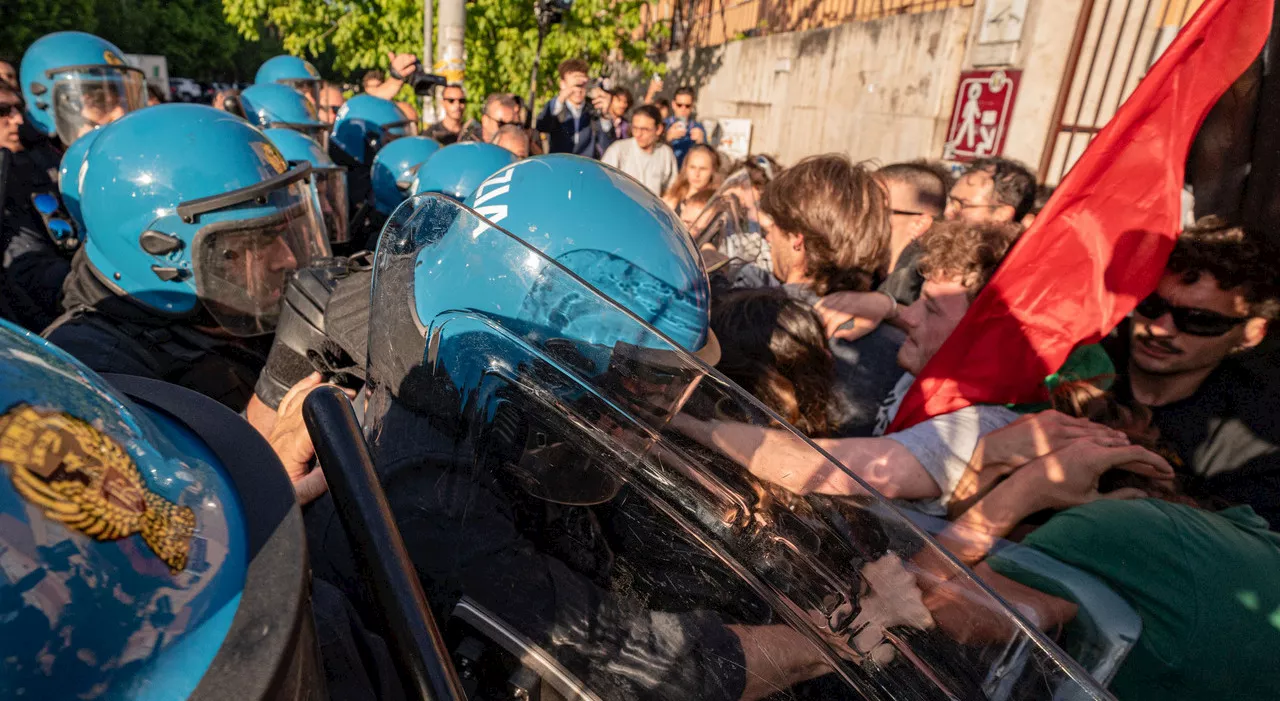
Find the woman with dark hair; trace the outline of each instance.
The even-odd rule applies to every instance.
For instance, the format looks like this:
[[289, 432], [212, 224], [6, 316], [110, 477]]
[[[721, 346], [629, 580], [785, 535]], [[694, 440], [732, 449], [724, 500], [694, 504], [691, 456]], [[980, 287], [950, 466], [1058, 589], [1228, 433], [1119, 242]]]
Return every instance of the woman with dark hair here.
[[699, 144], [690, 149], [675, 180], [662, 196], [664, 202], [679, 214], [686, 200], [694, 194], [707, 189], [715, 190], [721, 185], [722, 179], [720, 155], [709, 146]]
[[716, 368], [808, 436], [815, 437], [826, 436], [831, 430], [830, 407], [832, 396], [833, 364], [820, 321], [809, 306], [789, 297], [781, 289], [737, 289], [716, 300], [712, 312], [711, 325], [720, 343], [722, 356]]

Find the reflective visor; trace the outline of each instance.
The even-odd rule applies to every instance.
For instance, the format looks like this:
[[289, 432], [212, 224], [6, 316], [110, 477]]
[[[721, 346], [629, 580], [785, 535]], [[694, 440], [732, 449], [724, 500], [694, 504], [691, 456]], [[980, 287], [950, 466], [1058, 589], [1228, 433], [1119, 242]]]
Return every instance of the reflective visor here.
[[64, 145], [69, 145], [86, 132], [120, 118], [126, 113], [145, 107], [147, 103], [144, 75], [138, 69], [130, 67], [102, 66], [77, 66], [55, 71], [52, 93], [53, 111], [57, 135]]
[[350, 237], [346, 170], [341, 168], [313, 170], [316, 193], [330, 243], [346, 243]]
[[307, 180], [293, 180], [251, 202], [237, 205], [248, 214], [257, 214], [248, 218], [216, 221], [201, 228], [195, 236], [192, 255], [197, 294], [206, 308], [223, 329], [237, 336], [254, 336], [274, 331], [288, 275], [316, 258], [329, 255], [329, 249], [316, 199]]

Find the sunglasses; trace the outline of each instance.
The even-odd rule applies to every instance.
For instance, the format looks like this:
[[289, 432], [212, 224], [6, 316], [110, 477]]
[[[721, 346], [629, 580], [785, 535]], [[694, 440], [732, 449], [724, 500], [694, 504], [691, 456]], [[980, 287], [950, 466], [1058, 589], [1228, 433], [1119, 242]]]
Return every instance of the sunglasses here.
[[895, 215], [910, 216], [923, 216], [925, 212], [891, 209], [891, 214]]
[[497, 123], [501, 127], [511, 125], [521, 125], [521, 122], [517, 121], [506, 121], [500, 120], [486, 113], [482, 116], [493, 121]]
[[443, 101], [447, 103], [455, 103], [466, 104], [466, 98], [443, 98]]
[[1170, 314], [1175, 325], [1180, 332], [1199, 337], [1216, 337], [1224, 334], [1247, 321], [1249, 317], [1235, 317], [1201, 309], [1175, 306], [1155, 292], [1135, 306], [1135, 312], [1145, 318], [1154, 320], [1162, 317], [1166, 312]]
[[16, 112], [21, 113], [24, 108], [24, 103], [20, 102], [15, 103], [8, 103], [0, 104], [0, 119], [7, 118]]
[[672, 104], [676, 107], [683, 108], [690, 108], [694, 105], [692, 102], [686, 103], [681, 103], [677, 102]]

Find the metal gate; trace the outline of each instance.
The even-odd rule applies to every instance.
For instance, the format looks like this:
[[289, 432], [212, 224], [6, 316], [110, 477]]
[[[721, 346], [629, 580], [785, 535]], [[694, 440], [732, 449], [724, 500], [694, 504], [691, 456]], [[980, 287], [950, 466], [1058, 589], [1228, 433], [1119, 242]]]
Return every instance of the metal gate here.
[[1204, 0], [1084, 0], [1067, 63], [1067, 72], [1055, 108], [1053, 124], [1039, 167], [1039, 180], [1055, 186], [1074, 164], [1097, 133], [1112, 117], [1176, 34], [1202, 4]]

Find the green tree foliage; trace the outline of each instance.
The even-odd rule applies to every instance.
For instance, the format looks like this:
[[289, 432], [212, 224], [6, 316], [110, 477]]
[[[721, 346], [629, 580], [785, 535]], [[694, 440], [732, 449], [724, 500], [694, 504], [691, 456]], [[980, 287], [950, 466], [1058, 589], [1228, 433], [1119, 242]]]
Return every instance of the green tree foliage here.
[[11, 2], [0, 0], [0, 55], [17, 60], [31, 43], [42, 36], [55, 31], [76, 30], [94, 33], [114, 43], [127, 53], [156, 54], [166, 56], [171, 75], [208, 80], [251, 80], [257, 68], [265, 59], [282, 52], [280, 41], [271, 34], [249, 43], [224, 21], [221, 0], [18, 0]]
[[[227, 21], [250, 41], [261, 37], [265, 27], [278, 32], [288, 52], [305, 56], [331, 55], [333, 68], [343, 74], [388, 65], [387, 52], [422, 52], [422, 0], [350, 0], [341, 4], [311, 0], [222, 0]], [[554, 96], [558, 90], [555, 66], [570, 56], [586, 59], [598, 75], [611, 61], [622, 61], [636, 66], [646, 74], [661, 70], [647, 55], [665, 28], [656, 28], [646, 37], [639, 32], [643, 0], [577, 0], [563, 22], [553, 27], [545, 40], [538, 90], [539, 102]], [[469, 94], [479, 96], [501, 91], [527, 96], [538, 35], [532, 0], [471, 0], [467, 5], [465, 86]], [[474, 115], [481, 108], [478, 98], [469, 105]]]

